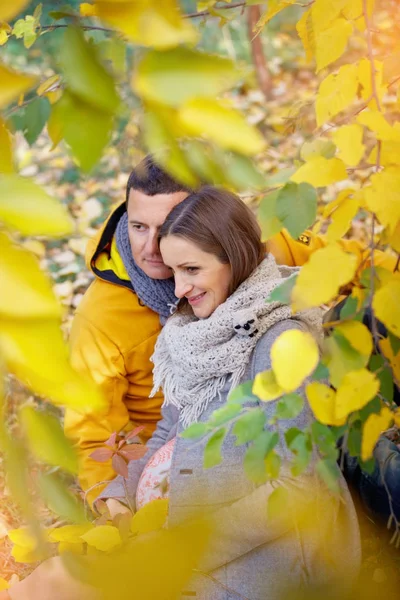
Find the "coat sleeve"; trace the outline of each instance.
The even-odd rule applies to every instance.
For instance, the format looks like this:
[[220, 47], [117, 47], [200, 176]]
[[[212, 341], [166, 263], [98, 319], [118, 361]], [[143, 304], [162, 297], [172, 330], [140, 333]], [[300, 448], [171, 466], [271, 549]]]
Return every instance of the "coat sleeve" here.
[[[254, 489], [252, 493], [229, 505], [217, 510], [210, 515], [212, 536], [210, 543], [200, 565], [201, 570], [209, 572], [245, 555], [256, 548], [264, 545], [284, 535], [293, 528], [293, 522], [286, 518], [276, 518], [272, 522], [267, 520], [267, 506], [269, 497], [275, 488], [268, 482]], [[281, 458], [280, 480], [283, 476], [287, 482], [291, 499], [295, 499], [296, 506], [306, 506], [311, 499], [312, 494], [310, 485], [314, 479], [311, 468], [307, 474], [293, 478], [290, 472], [289, 452], [283, 444], [279, 444], [275, 449]], [[291, 329], [302, 329], [301, 324], [288, 320], [274, 326], [262, 337], [257, 346], [253, 364], [253, 375], [270, 368], [270, 349], [276, 338], [284, 331]], [[306, 403], [302, 413], [295, 419], [280, 421], [280, 430], [282, 436], [289, 427], [305, 428], [312, 418], [311, 414]], [[264, 409], [268, 420], [273, 416], [276, 402], [260, 402], [260, 407]], [[296, 391], [303, 396], [303, 388]]]
[[[82, 489], [86, 491], [97, 484], [111, 480], [115, 477], [115, 473], [111, 465], [111, 461], [101, 463], [90, 458], [90, 454], [96, 449], [101, 447], [114, 431], [119, 432], [129, 423], [129, 415], [124, 400], [128, 387], [124, 361], [119, 350], [111, 340], [82, 314], [78, 311], [73, 321], [70, 339], [71, 357], [71, 362], [74, 368], [81, 374], [93, 380], [99, 387], [106, 401], [106, 407], [102, 412], [82, 414], [67, 408], [65, 414], [64, 427], [67, 437], [72, 441], [78, 452], [79, 464], [79, 481]], [[91, 503], [104, 486], [96, 486], [88, 493], [87, 500]]]
[[[135, 507], [135, 501], [137, 486], [141, 475], [146, 464], [155, 453], [159, 449], [172, 438], [173, 432], [176, 428], [178, 422], [179, 414], [178, 410], [172, 406], [163, 406], [161, 411], [162, 419], [158, 422], [157, 427], [152, 436], [147, 443], [147, 452], [141, 459], [130, 461], [128, 467], [128, 477], [126, 480], [126, 489], [129, 496], [130, 505]], [[113, 498], [126, 502], [126, 496], [124, 478], [119, 474], [101, 493], [97, 498], [105, 500]]]

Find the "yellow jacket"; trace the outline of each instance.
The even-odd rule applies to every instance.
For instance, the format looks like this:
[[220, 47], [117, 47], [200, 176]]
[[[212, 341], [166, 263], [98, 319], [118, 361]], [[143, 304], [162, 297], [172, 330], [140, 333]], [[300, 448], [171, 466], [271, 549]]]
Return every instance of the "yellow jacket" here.
[[[104, 414], [82, 415], [67, 408], [65, 416], [65, 431], [77, 447], [80, 459], [79, 481], [83, 489], [87, 490], [100, 482], [112, 479], [115, 475], [110, 463], [99, 463], [90, 458], [90, 454], [104, 443], [114, 431], [128, 430], [137, 425], [145, 425], [144, 440], [148, 439], [159, 420], [163, 394], [159, 393], [153, 398], [148, 398], [152, 385], [152, 364], [150, 360], [156, 340], [161, 328], [158, 315], [145, 306], [141, 305], [133, 290], [114, 241], [114, 233], [117, 222], [126, 208], [121, 204], [112, 214], [96, 238], [88, 243], [87, 262], [95, 277], [78, 308], [73, 322], [70, 340], [72, 365], [80, 372], [92, 378], [101, 388], [108, 402], [108, 409]], [[283, 231], [267, 241], [267, 249], [275, 256], [278, 263], [293, 266], [303, 265], [314, 251], [326, 245], [323, 237], [306, 232], [297, 240], [292, 239], [287, 231]], [[356, 254], [363, 267], [369, 266], [368, 253], [358, 242], [344, 239], [341, 243], [343, 248]], [[389, 269], [394, 270], [395, 259], [382, 253], [376, 253], [376, 263]], [[96, 486], [87, 496], [90, 502], [100, 493], [103, 486]]]

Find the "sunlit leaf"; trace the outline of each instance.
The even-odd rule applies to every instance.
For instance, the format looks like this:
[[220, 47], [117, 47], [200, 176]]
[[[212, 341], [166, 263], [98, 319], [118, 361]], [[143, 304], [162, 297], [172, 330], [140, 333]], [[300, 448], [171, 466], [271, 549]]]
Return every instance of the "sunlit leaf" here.
[[168, 513], [168, 499], [157, 499], [146, 504], [137, 512], [136, 512], [131, 521], [131, 532], [136, 535], [145, 534], [160, 529], [165, 526]]
[[368, 328], [364, 324], [357, 321], [347, 321], [338, 325], [334, 328], [341, 333], [359, 353], [369, 356], [373, 349], [373, 343], [371, 334]]
[[296, 390], [308, 375], [310, 375], [317, 365], [319, 361], [319, 352], [318, 345], [314, 338], [310, 333], [297, 330], [290, 330], [282, 333], [274, 342], [271, 349], [271, 360], [272, 368], [279, 386], [286, 391], [290, 392]]
[[289, 6], [295, 3], [297, 0], [270, 0], [268, 3], [268, 7], [264, 14], [260, 18], [255, 27], [255, 31], [258, 32], [267, 24], [268, 24], [271, 19], [284, 9]]
[[344, 163], [338, 158], [327, 159], [323, 157], [316, 157], [307, 162], [298, 169], [294, 175], [292, 175], [291, 180], [296, 183], [300, 183], [304, 182], [316, 187], [323, 187], [347, 178], [347, 173]]
[[344, 417], [338, 418], [336, 411], [336, 394], [334, 390], [325, 384], [318, 382], [312, 382], [306, 386], [306, 395], [310, 406], [317, 420], [321, 423], [327, 425], [341, 425], [345, 423], [346, 419]]
[[121, 544], [122, 540], [119, 531], [116, 527], [109, 525], [103, 525], [91, 529], [82, 535], [81, 538], [89, 545], [103, 552], [108, 552]]
[[346, 418], [349, 414], [364, 407], [369, 401], [373, 399], [379, 390], [380, 384], [375, 374], [372, 373], [366, 369], [360, 369], [348, 373], [344, 376], [336, 394], [336, 413], [338, 420]]
[[204, 136], [214, 141], [223, 147], [250, 156], [258, 153], [264, 149], [265, 143], [259, 131], [249, 124], [241, 113], [233, 108], [229, 107], [214, 99], [208, 98], [191, 99], [183, 105], [179, 112], [179, 117], [185, 126], [192, 135]]
[[124, 33], [129, 39], [138, 44], [161, 49], [166, 49], [185, 43], [196, 43], [198, 36], [196, 30], [188, 19], [183, 19], [176, 0], [164, 0], [160, 2], [156, 0], [148, 0], [144, 2], [138, 2], [134, 0], [115, 2], [111, 0], [97, 0], [95, 4], [97, 14], [102, 19]]
[[303, 161], [308, 161], [312, 159], [317, 157], [322, 156], [328, 159], [334, 157], [336, 150], [335, 146], [330, 140], [324, 139], [313, 139], [310, 141], [306, 141], [301, 148], [300, 152], [300, 156]]
[[[296, 311], [313, 306], [318, 306], [323, 303], [328, 302], [338, 293], [340, 287], [348, 283], [354, 276], [357, 266], [357, 258], [354, 254], [349, 254], [343, 251], [336, 245], [331, 245], [316, 251], [311, 257], [307, 264], [303, 266], [296, 281], [292, 294], [292, 299], [293, 307]], [[326, 270], [328, 264], [329, 266], [329, 277], [326, 277]]]
[[324, 347], [323, 362], [329, 370], [329, 375], [330, 381], [335, 387], [339, 386], [343, 378], [348, 372], [362, 368], [368, 365], [369, 354], [359, 352], [351, 343], [350, 338], [341, 333], [339, 329], [335, 328], [334, 332], [330, 336], [325, 338], [324, 343]]
[[357, 122], [360, 124], [365, 126], [373, 132], [374, 132], [378, 140], [385, 141], [400, 142], [400, 126], [397, 122], [397, 126], [391, 126], [379, 110], [363, 110], [357, 117]]
[[374, 294], [373, 303], [373, 309], [376, 316], [387, 328], [393, 334], [400, 337], [400, 279], [393, 279], [383, 286]]
[[361, 452], [362, 461], [365, 461], [371, 458], [374, 448], [382, 432], [388, 429], [393, 419], [393, 414], [387, 407], [383, 407], [379, 415], [374, 414], [370, 415], [364, 425], [363, 430]]
[[11, 135], [4, 122], [0, 118], [0, 146], [2, 150], [0, 156], [0, 173], [12, 173], [15, 171], [13, 159], [12, 146], [12, 139]]
[[347, 108], [355, 100], [358, 88], [358, 74], [356, 65], [350, 64], [346, 64], [341, 66], [337, 73], [328, 75], [321, 83], [318, 92], [316, 100], [316, 110], [317, 124], [319, 127], [327, 121]]
[[30, 406], [23, 406], [20, 412], [21, 421], [26, 433], [29, 446], [33, 454], [40, 460], [48, 464], [60, 467], [73, 474], [77, 474], [78, 470], [78, 461], [76, 452], [65, 437], [63, 430], [57, 418], [49, 414], [39, 412]]
[[162, 102], [171, 106], [179, 106], [196, 97], [214, 98], [221, 92], [231, 87], [240, 77], [240, 72], [229, 59], [218, 56], [212, 56], [183, 47], [163, 52], [149, 51], [140, 62], [132, 82], [134, 90], [146, 100], [156, 102]]
[[317, 72], [321, 70], [339, 58], [344, 52], [347, 46], [348, 41], [353, 29], [352, 25], [346, 20], [342, 18], [338, 18], [331, 24], [329, 28], [323, 30], [316, 34], [315, 39], [315, 53], [317, 65]]
[[334, 242], [341, 238], [347, 231], [350, 227], [351, 221], [356, 215], [359, 209], [359, 199], [356, 197], [345, 196], [343, 199], [331, 215], [331, 222], [327, 231], [327, 238], [330, 243]]
[[269, 402], [276, 399], [282, 395], [285, 391], [277, 382], [274, 372], [271, 370], [256, 374], [254, 381], [252, 391], [254, 395], [258, 397], [263, 401]]
[[340, 159], [347, 165], [352, 166], [358, 165], [363, 156], [365, 151], [365, 147], [362, 141], [363, 139], [363, 129], [360, 125], [356, 124], [345, 125], [337, 129], [333, 134], [333, 139], [335, 144], [339, 150], [338, 157]]
[[37, 78], [33, 76], [15, 72], [0, 64], [0, 78], [1, 82], [0, 93], [0, 108], [4, 108], [6, 106], [20, 95], [35, 85]]
[[2, 0], [0, 4], [0, 21], [10, 21], [26, 8], [25, 7], [29, 4], [30, 0], [16, 0], [12, 2], [8, 0]]
[[25, 235], [61, 236], [72, 233], [72, 221], [65, 208], [31, 180], [15, 175], [0, 175], [0, 220], [7, 226], [18, 230]]
[[49, 531], [49, 540], [53, 542], [82, 543], [81, 536], [83, 535], [92, 529], [94, 525], [90, 523], [79, 525], [65, 525], [60, 527], [56, 527]]

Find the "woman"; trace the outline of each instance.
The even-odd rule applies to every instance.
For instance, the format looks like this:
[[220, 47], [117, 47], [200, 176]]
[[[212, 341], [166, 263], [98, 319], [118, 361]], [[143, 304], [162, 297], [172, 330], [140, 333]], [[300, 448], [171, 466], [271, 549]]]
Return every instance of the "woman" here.
[[[185, 593], [199, 599], [228, 600], [240, 598], [255, 600], [278, 598], [287, 585], [296, 589], [301, 583], [326, 584], [336, 574], [344, 582], [357, 574], [359, 562], [359, 536], [355, 512], [345, 484], [341, 479], [344, 503], [324, 503], [325, 515], [315, 515], [312, 526], [301, 533], [286, 519], [270, 524], [266, 518], [267, 501], [274, 488], [268, 482], [256, 486], [244, 475], [243, 462], [246, 445], [236, 446], [234, 435], [228, 435], [224, 442], [222, 463], [211, 469], [203, 469], [203, 445], [180, 436], [189, 424], [208, 421], [214, 411], [224, 405], [230, 391], [239, 384], [270, 368], [270, 350], [273, 343], [282, 332], [295, 328], [321, 335], [320, 317], [318, 311], [308, 311], [292, 317], [289, 306], [264, 302], [271, 290], [282, 282], [284, 271], [279, 269], [271, 256], [266, 257], [259, 227], [253, 214], [234, 194], [209, 186], [194, 193], [170, 212], [160, 232], [160, 249], [165, 263], [174, 272], [176, 296], [180, 299], [176, 313], [167, 322], [158, 340], [154, 355], [154, 393], [161, 385], [164, 393], [163, 417], [148, 444], [148, 451], [144, 458], [130, 463], [128, 485], [131, 501], [136, 500], [139, 509], [147, 500], [162, 496], [160, 480], [154, 473], [167, 473], [169, 482], [168, 527], [178, 524], [202, 511], [209, 515], [214, 531], [213, 540], [204, 557], [199, 572]], [[289, 487], [299, 503], [307, 505], [316, 491], [314, 477], [310, 473], [295, 479]], [[304, 429], [312, 417], [307, 408], [296, 419], [281, 422], [281, 433], [292, 427]], [[290, 453], [282, 443], [276, 450], [282, 460], [281, 477], [293, 481], [290, 472]], [[119, 476], [102, 494], [103, 498], [124, 499], [122, 481]], [[275, 403], [258, 402], [269, 420], [274, 414]], [[322, 555], [326, 542], [331, 546], [330, 556]]]
[[[259, 227], [253, 214], [234, 194], [212, 187], [203, 187], [172, 210], [160, 232], [160, 249], [165, 263], [174, 272], [176, 296], [180, 299], [176, 312], [167, 322], [159, 338], [154, 355], [154, 393], [160, 385], [164, 391], [163, 417], [148, 444], [148, 451], [142, 459], [130, 462], [127, 483], [119, 475], [104, 491], [100, 497], [124, 501], [126, 487], [130, 495], [129, 504], [141, 507], [150, 500], [169, 495], [167, 526], [172, 527], [200, 514], [208, 516], [213, 533], [210, 543], [194, 576], [180, 598], [194, 597], [198, 600], [279, 600], [289, 589], [297, 592], [302, 585], [332, 585], [338, 577], [344, 591], [357, 574], [359, 563], [359, 535], [355, 512], [345, 484], [341, 479], [343, 501], [332, 501], [318, 486], [311, 467], [306, 474], [293, 478], [290, 472], [291, 454], [282, 442], [275, 449], [282, 462], [279, 479], [284, 481], [292, 501], [276, 519], [267, 519], [267, 502], [274, 488], [262, 475], [257, 484], [245, 477], [243, 465], [247, 444], [237, 445], [234, 435], [228, 434], [222, 447], [223, 463], [210, 469], [203, 469], [204, 444], [186, 439], [180, 435], [189, 424], [208, 421], [215, 410], [224, 406], [230, 391], [239, 384], [270, 368], [270, 348], [281, 332], [293, 329], [312, 332], [317, 338], [322, 334], [318, 311], [308, 311], [292, 317], [289, 306], [264, 301], [272, 289], [281, 283], [287, 271], [278, 268], [272, 256], [266, 256]], [[280, 437], [290, 428], [304, 429], [313, 417], [306, 407], [296, 419], [280, 422]], [[275, 411], [275, 402], [260, 402], [256, 405], [266, 413], [266, 431]], [[313, 513], [305, 528], [299, 527], [299, 514], [309, 515], [311, 509]], [[338, 587], [324, 590], [324, 597], [341, 597]], [[168, 491], [160, 482], [160, 478], [168, 480]]]

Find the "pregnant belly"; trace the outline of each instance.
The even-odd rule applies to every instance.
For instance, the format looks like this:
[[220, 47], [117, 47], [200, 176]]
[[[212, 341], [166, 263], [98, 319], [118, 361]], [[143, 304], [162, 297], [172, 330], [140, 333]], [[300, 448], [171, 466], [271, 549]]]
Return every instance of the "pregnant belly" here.
[[138, 484], [136, 495], [136, 506], [137, 511], [149, 502], [154, 500], [168, 497], [169, 489], [169, 480], [172, 456], [175, 443], [175, 437], [159, 449], [151, 458], [146, 465], [143, 471]]

